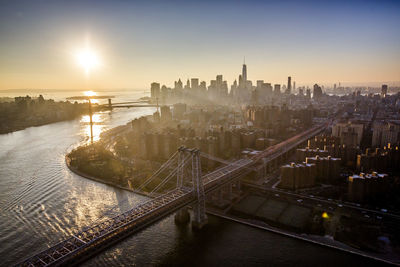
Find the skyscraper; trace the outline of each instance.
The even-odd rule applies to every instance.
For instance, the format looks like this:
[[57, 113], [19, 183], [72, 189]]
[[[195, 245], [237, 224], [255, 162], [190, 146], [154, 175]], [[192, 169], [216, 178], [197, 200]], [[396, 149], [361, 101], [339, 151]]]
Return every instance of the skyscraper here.
[[239, 75], [239, 80], [238, 78], [239, 82], [239, 87], [244, 87], [243, 79], [242, 75]]
[[288, 94], [292, 93], [291, 92], [291, 87], [292, 89], [291, 82], [291, 76], [288, 77], [288, 82], [286, 92]]
[[153, 82], [152, 84], [151, 82], [151, 98], [156, 99], [154, 98], [159, 98], [160, 96], [160, 83]]
[[314, 84], [313, 93], [313, 98], [318, 98], [322, 96], [322, 89], [318, 84]]
[[187, 81], [187, 82], [184, 88], [184, 89], [188, 89], [186, 90], [190, 89], [190, 82], [188, 78]]
[[222, 85], [223, 81], [223, 75], [217, 75], [216, 78], [217, 86], [220, 87]]
[[308, 87], [306, 90], [306, 97], [310, 99], [311, 97], [311, 91]]
[[183, 88], [183, 84], [180, 78], [176, 83], [175, 81], [175, 89], [177, 90], [181, 90]]
[[388, 86], [385, 84], [383, 84], [381, 90], [381, 97], [384, 98], [386, 97], [388, 89]]
[[275, 84], [274, 87], [274, 94], [279, 95], [281, 92], [281, 85], [279, 84]]
[[247, 80], [247, 68], [246, 64], [243, 64], [242, 71], [242, 75], [243, 83], [246, 84]]
[[199, 86], [202, 91], [206, 91], [207, 89], [206, 83], [207, 82], [203, 81], [199, 84], [201, 85]]
[[197, 89], [199, 86], [199, 79], [197, 78], [192, 78], [191, 81], [191, 88], [193, 89]]

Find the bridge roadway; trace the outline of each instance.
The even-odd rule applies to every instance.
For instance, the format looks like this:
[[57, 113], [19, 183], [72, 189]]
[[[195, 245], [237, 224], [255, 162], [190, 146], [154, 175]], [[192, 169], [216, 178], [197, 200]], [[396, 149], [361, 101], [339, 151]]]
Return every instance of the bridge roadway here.
[[[92, 255], [117, 242], [121, 239], [150, 225], [151, 224], [196, 201], [196, 197], [192, 188], [182, 187], [173, 190], [148, 201], [133, 208], [121, 214], [82, 231], [48, 249], [20, 263], [19, 266], [55, 266], [74, 265], [88, 258]], [[204, 191], [206, 193], [213, 191], [228, 183], [240, 178], [254, 170], [254, 164], [261, 158], [266, 157], [270, 160], [291, 149], [296, 145], [305, 141], [312, 136], [323, 130], [327, 126], [319, 126], [298, 135], [283, 142], [268, 149], [259, 155], [252, 158], [240, 159], [202, 176]]]

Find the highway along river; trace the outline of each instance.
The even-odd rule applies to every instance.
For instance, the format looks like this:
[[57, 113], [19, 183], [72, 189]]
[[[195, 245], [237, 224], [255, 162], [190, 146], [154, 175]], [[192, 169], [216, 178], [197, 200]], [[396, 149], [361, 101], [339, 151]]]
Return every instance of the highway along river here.
[[[146, 200], [145, 197], [80, 177], [70, 172], [64, 162], [64, 155], [74, 147], [88, 141], [89, 127], [85, 116], [75, 120], [30, 128], [9, 134], [0, 135], [0, 266], [10, 266], [62, 240], [78, 230], [122, 212]], [[209, 225], [199, 232], [192, 232], [191, 227], [176, 227], [172, 215], [148, 228], [124, 240], [85, 262], [83, 266], [160, 265], [183, 264], [200, 266], [221, 265], [304, 266], [317, 265], [331, 266], [368, 265], [373, 263], [361, 257], [282, 236], [215, 217], [209, 216]], [[131, 108], [96, 114], [95, 140], [101, 131], [123, 124], [136, 117], [152, 113], [155, 108]]]

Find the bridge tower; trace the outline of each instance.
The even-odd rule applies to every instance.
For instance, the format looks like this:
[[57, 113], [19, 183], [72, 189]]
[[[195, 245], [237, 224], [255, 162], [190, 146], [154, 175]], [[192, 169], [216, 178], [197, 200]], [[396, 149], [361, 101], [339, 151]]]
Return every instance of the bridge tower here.
[[[184, 184], [184, 172], [186, 156], [186, 149], [182, 146], [178, 148], [178, 159], [177, 180], [177, 188], [182, 188]], [[178, 224], [186, 224], [191, 221], [190, 220], [190, 215], [188, 209], [188, 207], [184, 207], [182, 208], [176, 212], [175, 217], [175, 223]]]
[[[194, 217], [192, 223], [192, 227], [196, 229], [200, 229], [208, 222], [207, 217], [205, 213], [205, 199], [204, 188], [202, 179], [200, 151], [197, 149], [189, 149], [181, 146], [178, 150], [178, 157], [177, 180], [177, 188], [185, 187], [185, 175], [191, 178], [193, 194], [197, 200], [195, 204], [193, 204], [193, 213]], [[175, 222], [178, 224], [185, 224], [190, 221], [190, 216], [187, 207], [184, 207], [177, 212], [175, 216]]]
[[192, 151], [192, 174], [193, 192], [196, 198], [197, 198], [197, 202], [193, 205], [193, 209], [194, 217], [192, 223], [192, 227], [197, 229], [201, 229], [208, 222], [206, 213], [205, 212], [205, 197], [201, 171], [201, 165], [200, 152], [197, 148]]

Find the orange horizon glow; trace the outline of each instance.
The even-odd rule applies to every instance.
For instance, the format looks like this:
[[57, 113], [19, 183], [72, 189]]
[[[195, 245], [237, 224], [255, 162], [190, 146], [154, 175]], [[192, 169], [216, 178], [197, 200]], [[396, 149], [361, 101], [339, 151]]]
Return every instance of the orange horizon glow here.
[[[0, 90], [25, 88], [87, 90], [127, 88], [142, 90], [148, 89], [153, 81], [173, 88], [174, 81], [197, 78], [208, 83], [218, 75], [223, 75], [229, 86], [238, 79], [244, 55], [248, 69], [248, 79], [255, 83], [258, 79], [273, 84], [286, 84], [288, 75], [299, 86], [311, 86], [316, 83], [326, 87], [340, 83], [347, 86], [371, 86], [367, 83], [386, 84], [393, 86], [400, 86], [400, 48], [399, 21], [400, 1], [377, 1], [367, 4], [313, 1], [305, 3], [278, 1], [274, 4], [268, 4], [269, 1], [256, 1], [252, 4], [235, 5], [222, 2], [203, 1], [201, 5], [162, 4], [158, 1], [145, 1], [141, 4], [136, 4], [132, 1], [96, 1], [96, 9], [90, 2], [71, 4], [65, 1], [52, 1], [51, 7], [44, 1], [28, 1], [23, 5], [26, 10], [23, 16], [19, 16], [21, 7], [19, 1], [9, 1], [8, 8], [0, 9], [1, 16]], [[238, 13], [242, 19], [238, 20]]]

